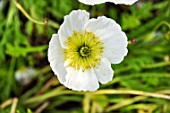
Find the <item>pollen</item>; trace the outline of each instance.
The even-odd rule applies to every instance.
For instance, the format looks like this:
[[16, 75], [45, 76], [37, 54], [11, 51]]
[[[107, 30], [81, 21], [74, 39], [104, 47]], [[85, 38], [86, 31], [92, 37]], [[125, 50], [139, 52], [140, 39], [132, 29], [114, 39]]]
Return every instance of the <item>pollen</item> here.
[[101, 56], [102, 58], [103, 48], [104, 50], [103, 44], [100, 39], [96, 36], [95, 35], [94, 33], [85, 31], [83, 33], [75, 32], [66, 40], [65, 44], [67, 47], [68, 48], [64, 50], [65, 59], [68, 65], [73, 68], [79, 70], [77, 69], [87, 70], [97, 66], [100, 62]]

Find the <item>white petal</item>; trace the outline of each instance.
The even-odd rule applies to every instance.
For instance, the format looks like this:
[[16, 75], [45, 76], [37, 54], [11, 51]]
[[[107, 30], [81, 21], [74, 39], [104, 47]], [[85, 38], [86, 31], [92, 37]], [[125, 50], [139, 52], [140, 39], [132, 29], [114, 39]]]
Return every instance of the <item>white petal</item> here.
[[112, 2], [116, 4], [122, 4], [131, 5], [137, 1], [139, 0], [109, 0], [109, 2]]
[[121, 28], [119, 24], [118, 24], [113, 20], [104, 16], [100, 16], [102, 17], [98, 17], [97, 19], [92, 18], [94, 19], [91, 19], [86, 23], [85, 28], [86, 31], [92, 32], [98, 37], [102, 40], [106, 38], [108, 38], [112, 37], [113, 33], [116, 33], [117, 31], [121, 31]]
[[114, 37], [109, 39], [110, 38], [108, 38], [104, 40], [103, 39], [104, 47], [104, 51], [103, 55], [104, 57], [108, 58], [109, 61], [114, 64], [118, 64], [123, 61], [124, 57], [126, 56], [128, 52], [127, 45], [128, 43], [127, 38], [124, 32], [117, 32], [117, 34], [115, 34], [115, 39]]
[[123, 61], [124, 57], [127, 55], [128, 51], [127, 47], [128, 43], [127, 38], [124, 32], [120, 31], [119, 31], [115, 33], [114, 33], [113, 37], [104, 39], [105, 40], [102, 40], [104, 44], [104, 50], [103, 57], [104, 55], [107, 59], [108, 58], [109, 61], [114, 64], [118, 64]]
[[64, 53], [62, 48], [61, 47], [58, 35], [56, 34], [54, 34], [51, 39], [49, 43], [48, 54], [48, 60], [50, 63], [50, 65], [53, 71], [57, 76], [59, 80], [62, 84], [65, 82], [66, 71], [64, 65]]
[[67, 73], [66, 78], [65, 86], [73, 90], [82, 91], [94, 91], [98, 89], [99, 88], [99, 84], [93, 69], [89, 70], [83, 72], [82, 70], [76, 70], [72, 68], [68, 67], [67, 69]]
[[94, 69], [97, 76], [98, 81], [103, 84], [105, 84], [110, 81], [112, 80], [114, 71], [112, 70], [110, 62], [105, 58], [102, 58], [99, 65], [95, 68]]
[[88, 5], [92, 5], [104, 3], [108, 1], [109, 0], [80, 0], [78, 1]]
[[85, 26], [86, 31], [92, 32], [103, 42], [104, 50], [103, 56], [107, 58], [111, 63], [116, 64], [120, 63], [124, 58], [124, 56], [126, 56], [128, 51], [127, 48], [128, 43], [127, 38], [125, 34], [121, 29], [120, 25], [117, 24], [114, 20], [107, 18], [103, 16], [101, 17], [96, 18], [98, 19], [90, 19], [88, 23]]
[[64, 44], [65, 42], [68, 38], [68, 37], [72, 35], [74, 31], [82, 33], [80, 32], [83, 32], [84, 27], [85, 23], [89, 20], [89, 13], [84, 10], [75, 10], [73, 11], [68, 15], [64, 17], [64, 21], [62, 25], [61, 25], [59, 30], [58, 32], [61, 45], [64, 48], [66, 48], [66, 45]]
[[88, 5], [92, 5], [99, 4], [107, 2], [111, 2], [117, 4], [122, 4], [131, 5], [137, 1], [139, 0], [78, 0], [81, 2]]

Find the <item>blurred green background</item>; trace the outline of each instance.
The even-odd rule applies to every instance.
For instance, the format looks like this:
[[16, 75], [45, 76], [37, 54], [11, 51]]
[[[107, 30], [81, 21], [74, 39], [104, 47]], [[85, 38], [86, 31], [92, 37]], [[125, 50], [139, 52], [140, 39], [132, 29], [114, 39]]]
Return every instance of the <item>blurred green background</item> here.
[[[170, 0], [140, 0], [131, 6], [120, 5], [116, 5], [112, 3], [108, 3], [92, 6], [88, 6], [80, 3], [76, 0], [18, 0], [17, 2], [14, 0], [0, 0], [0, 113], [170, 113]], [[47, 60], [47, 52], [49, 40], [51, 39], [52, 34], [57, 33], [59, 27], [63, 21], [63, 17], [73, 11], [71, 10], [83, 9], [91, 13], [91, 18], [104, 15], [115, 20], [122, 28], [126, 33], [128, 37], [129, 43], [128, 47], [129, 51], [128, 55], [122, 63], [117, 65], [112, 65], [115, 72], [115, 75], [112, 81], [104, 85], [100, 85], [100, 89], [95, 92], [75, 92], [68, 89], [61, 85], [52, 71]], [[41, 23], [45, 22], [48, 24], [40, 25], [29, 20], [21, 11], [21, 5], [32, 18], [41, 22]]]

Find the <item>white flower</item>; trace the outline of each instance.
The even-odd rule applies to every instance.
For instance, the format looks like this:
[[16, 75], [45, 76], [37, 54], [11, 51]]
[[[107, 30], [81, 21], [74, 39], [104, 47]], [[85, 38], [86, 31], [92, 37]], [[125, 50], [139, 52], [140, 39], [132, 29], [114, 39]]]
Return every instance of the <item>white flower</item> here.
[[33, 79], [34, 77], [35, 79], [36, 73], [35, 69], [34, 69], [30, 67], [28, 68], [24, 67], [20, 68], [22, 69], [17, 70], [15, 74], [15, 78], [18, 83], [22, 85], [28, 85]]
[[92, 5], [99, 4], [107, 2], [111, 2], [117, 4], [122, 4], [131, 5], [137, 1], [139, 0], [78, 0], [78, 1], [88, 5]]
[[0, 3], [0, 11], [2, 9], [4, 4], [4, 0], [1, 0]]
[[67, 87], [74, 90], [81, 91], [96, 91], [99, 87], [99, 82], [104, 84], [112, 80], [113, 76], [113, 71], [111, 67], [111, 63], [113, 64], [117, 64], [121, 62], [127, 54], [128, 50], [127, 51], [127, 46], [128, 42], [125, 33], [121, 31], [121, 27], [113, 20], [103, 16], [96, 19], [89, 19], [89, 13], [83, 10], [75, 10], [68, 15], [64, 17], [64, 21], [59, 30], [57, 34], [53, 34], [53, 35], [49, 44], [48, 53], [48, 58], [51, 67], [57, 77], [58, 77], [59, 81]]

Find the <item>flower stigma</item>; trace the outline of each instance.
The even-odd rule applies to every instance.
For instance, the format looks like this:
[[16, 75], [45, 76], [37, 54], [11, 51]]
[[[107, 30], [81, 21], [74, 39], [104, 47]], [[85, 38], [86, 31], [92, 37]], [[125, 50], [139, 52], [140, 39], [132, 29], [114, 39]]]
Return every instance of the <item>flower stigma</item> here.
[[84, 71], [92, 68], [97, 66], [100, 62], [101, 56], [102, 58], [103, 48], [104, 50], [103, 44], [100, 39], [91, 32], [84, 31], [83, 33], [75, 32], [66, 40], [65, 44], [67, 47], [68, 48], [64, 50], [65, 59], [69, 66], [74, 67], [72, 68], [79, 70], [77, 69], [82, 69]]
[[89, 47], [85, 46], [84, 46], [80, 48], [79, 52], [80, 56], [84, 57], [88, 57], [89, 56], [91, 51]]

